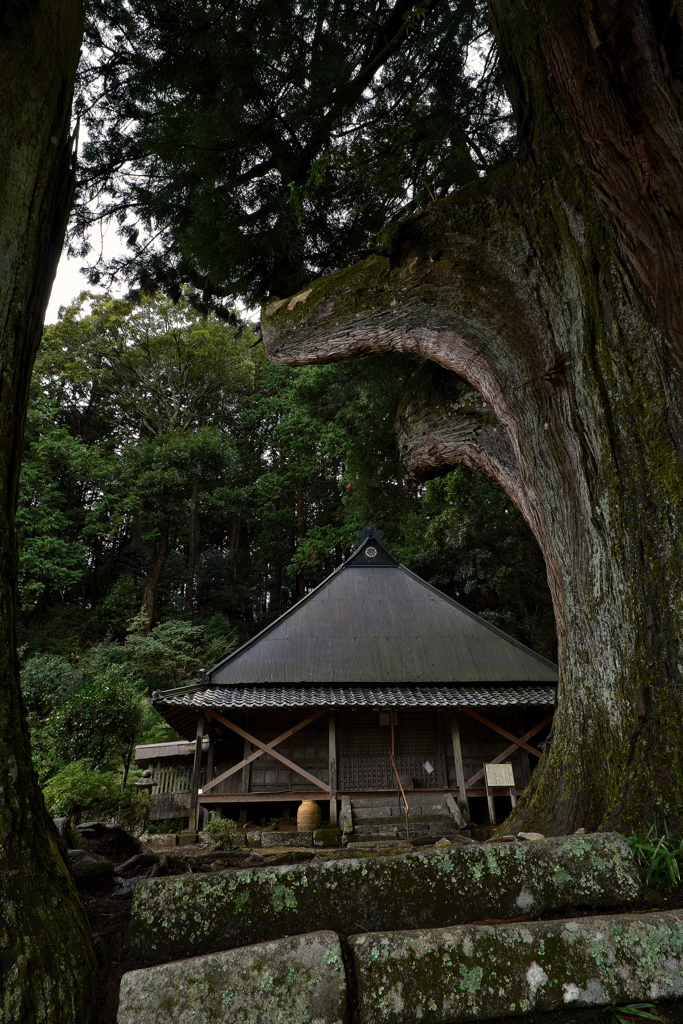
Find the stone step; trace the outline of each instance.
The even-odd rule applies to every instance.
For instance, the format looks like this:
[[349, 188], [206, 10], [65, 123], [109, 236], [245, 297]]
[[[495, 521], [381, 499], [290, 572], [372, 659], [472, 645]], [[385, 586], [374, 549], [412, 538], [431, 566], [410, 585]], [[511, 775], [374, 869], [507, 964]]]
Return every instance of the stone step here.
[[348, 836], [349, 843], [360, 842], [366, 843], [389, 839], [396, 839], [400, 836], [405, 838], [405, 827], [402, 831], [398, 828], [391, 828], [380, 831], [371, 831], [359, 833], [355, 831]]
[[[398, 816], [405, 813], [402, 801], [400, 808], [397, 800], [382, 804], [377, 803], [360, 805], [353, 801], [351, 805], [352, 814], [354, 818]], [[434, 815], [446, 815], [450, 813], [448, 806], [444, 801], [434, 802], [426, 802], [421, 799], [411, 799], [410, 794], [407, 794], [408, 804], [410, 809], [410, 813]]]
[[348, 836], [349, 843], [355, 843], [362, 842], [366, 843], [394, 837], [399, 839], [416, 838], [423, 836], [453, 837], [461, 835], [461, 832], [453, 827], [428, 827], [424, 825], [410, 826], [407, 832], [405, 825], [398, 825], [394, 828], [372, 831], [362, 831], [356, 830]]
[[[420, 821], [421, 822], [408, 821], [408, 827], [412, 833], [424, 833], [438, 831], [458, 831], [452, 819], [448, 818], [430, 822]], [[405, 832], [406, 826], [405, 819], [397, 819], [392, 821], [378, 821], [374, 823], [362, 823], [354, 827], [354, 834], [365, 834], [369, 832], [389, 831], [393, 828]]]
[[[366, 827], [370, 827], [405, 824], [406, 816], [402, 815], [366, 817], [357, 818], [355, 815], [353, 821], [354, 829]], [[408, 822], [412, 824], [439, 825], [453, 825], [453, 816], [449, 814], [436, 815], [408, 814]]]

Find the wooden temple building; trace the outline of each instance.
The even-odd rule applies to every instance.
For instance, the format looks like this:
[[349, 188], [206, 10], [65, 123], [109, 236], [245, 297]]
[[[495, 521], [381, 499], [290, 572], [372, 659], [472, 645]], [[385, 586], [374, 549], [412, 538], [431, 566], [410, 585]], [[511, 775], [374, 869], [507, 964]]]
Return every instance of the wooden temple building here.
[[513, 798], [524, 790], [552, 718], [558, 667], [426, 583], [394, 559], [371, 529], [353, 554], [319, 586], [242, 647], [199, 676], [194, 684], [153, 693], [152, 704], [186, 741], [137, 749], [137, 762], [152, 767], [157, 787], [157, 817], [189, 813], [189, 829], [196, 829], [202, 810], [218, 810], [245, 821], [263, 805], [293, 808], [302, 800], [317, 800], [334, 825], [341, 802], [364, 804], [401, 799], [412, 805], [440, 795], [468, 819], [470, 811], [481, 821], [486, 819], [484, 763], [511, 763], [514, 774]]

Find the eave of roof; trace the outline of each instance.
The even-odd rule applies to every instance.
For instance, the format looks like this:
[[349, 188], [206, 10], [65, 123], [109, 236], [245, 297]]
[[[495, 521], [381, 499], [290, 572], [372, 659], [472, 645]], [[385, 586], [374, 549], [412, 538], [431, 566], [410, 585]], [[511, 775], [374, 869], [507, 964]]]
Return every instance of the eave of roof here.
[[328, 687], [323, 686], [254, 686], [210, 687], [192, 692], [181, 689], [154, 693], [153, 700], [154, 707], [225, 708], [346, 707], [384, 708], [389, 707], [529, 706], [554, 704], [555, 688], [547, 685], [501, 687], [497, 686], [481, 687], [423, 686], [419, 687], [363, 686]]

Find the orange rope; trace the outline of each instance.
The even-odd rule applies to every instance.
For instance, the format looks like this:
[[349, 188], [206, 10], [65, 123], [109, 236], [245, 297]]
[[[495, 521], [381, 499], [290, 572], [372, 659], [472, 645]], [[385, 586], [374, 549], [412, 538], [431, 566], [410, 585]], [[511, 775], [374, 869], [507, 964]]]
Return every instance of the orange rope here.
[[[403, 799], [406, 810], [406, 814], [410, 813], [409, 812], [409, 807], [402, 784], [400, 778], [395, 761], [392, 747], [390, 746], [389, 752], [392, 763], [397, 780], [400, 791]], [[392, 730], [392, 737], [393, 735], [393, 728]]]

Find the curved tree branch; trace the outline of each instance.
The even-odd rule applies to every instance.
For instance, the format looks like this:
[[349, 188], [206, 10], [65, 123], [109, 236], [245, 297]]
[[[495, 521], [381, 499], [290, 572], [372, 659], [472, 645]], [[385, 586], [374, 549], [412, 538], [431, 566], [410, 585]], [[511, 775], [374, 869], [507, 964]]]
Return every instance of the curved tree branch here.
[[421, 481], [441, 475], [458, 463], [463, 463], [482, 472], [503, 488], [517, 506], [526, 504], [518, 465], [508, 437], [477, 390], [463, 379], [428, 362], [410, 382], [399, 408], [395, 425], [399, 449], [404, 463], [412, 475]]

